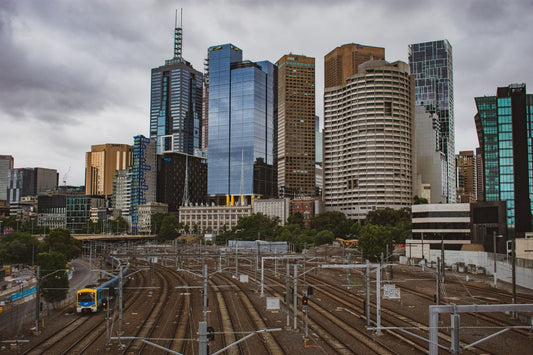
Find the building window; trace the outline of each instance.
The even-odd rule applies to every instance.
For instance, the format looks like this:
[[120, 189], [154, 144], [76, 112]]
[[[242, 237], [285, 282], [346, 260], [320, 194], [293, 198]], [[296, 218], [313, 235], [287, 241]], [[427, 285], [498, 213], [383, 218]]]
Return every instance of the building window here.
[[384, 114], [387, 116], [391, 116], [392, 114], [392, 102], [385, 102], [384, 105]]

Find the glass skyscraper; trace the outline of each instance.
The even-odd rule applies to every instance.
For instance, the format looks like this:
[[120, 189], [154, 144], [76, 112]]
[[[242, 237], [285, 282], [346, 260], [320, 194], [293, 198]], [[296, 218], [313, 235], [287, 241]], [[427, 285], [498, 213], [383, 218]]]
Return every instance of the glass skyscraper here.
[[175, 32], [174, 58], [165, 61], [165, 65], [152, 69], [151, 78], [150, 134], [150, 138], [155, 139], [157, 143], [157, 153], [172, 152], [181, 152], [193, 155], [196, 149], [200, 149], [201, 145], [202, 101], [203, 74], [193, 68], [191, 64], [183, 59], [181, 55], [181, 28], [176, 27]]
[[505, 201], [507, 210], [507, 226], [512, 237], [513, 229], [516, 237], [523, 237], [525, 232], [532, 232], [532, 213], [533, 205], [530, 197], [533, 192], [533, 159], [532, 155], [533, 145], [533, 95], [526, 94], [526, 84], [513, 84], [507, 87], [501, 87], [497, 89], [497, 96], [476, 97], [475, 100], [478, 112], [475, 119], [483, 162], [484, 190], [484, 201]]
[[242, 50], [231, 44], [224, 44], [208, 48], [209, 96], [208, 171], [208, 194], [212, 196], [231, 195], [260, 195], [264, 197], [274, 196], [276, 191], [275, 156], [275, 120], [277, 115], [276, 68], [271, 62], [266, 61], [254, 63], [242, 60]]
[[452, 48], [448, 40], [440, 40], [431, 42], [418, 43], [409, 45], [409, 62], [411, 74], [415, 76], [415, 90], [416, 104], [425, 107], [429, 112], [438, 114], [439, 126], [436, 132], [437, 149], [445, 154], [447, 165], [447, 175], [442, 188], [448, 203], [456, 202], [455, 141], [454, 113], [453, 76]]

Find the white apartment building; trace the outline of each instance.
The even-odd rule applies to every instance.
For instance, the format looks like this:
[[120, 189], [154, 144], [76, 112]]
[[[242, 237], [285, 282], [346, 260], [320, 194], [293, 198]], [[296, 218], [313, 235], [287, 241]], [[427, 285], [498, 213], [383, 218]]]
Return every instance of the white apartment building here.
[[349, 218], [360, 220], [365, 218], [368, 211], [389, 207], [396, 209], [411, 206], [413, 197], [413, 174], [416, 170], [414, 155], [414, 123], [415, 109], [414, 80], [410, 73], [409, 65], [400, 61], [389, 63], [383, 60], [372, 60], [359, 65], [357, 73], [347, 78], [346, 84], [326, 88], [324, 95], [324, 160], [323, 164], [324, 186], [324, 201], [326, 211], [341, 211]]

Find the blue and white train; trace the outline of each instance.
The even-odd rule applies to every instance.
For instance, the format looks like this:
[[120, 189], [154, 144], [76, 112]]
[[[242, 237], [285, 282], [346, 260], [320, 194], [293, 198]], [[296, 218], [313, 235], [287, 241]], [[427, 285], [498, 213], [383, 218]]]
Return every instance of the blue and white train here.
[[[109, 297], [114, 295], [115, 291], [119, 286], [120, 275], [118, 275], [110, 280], [106, 281], [99, 286], [93, 288], [89, 286], [78, 290], [76, 294], [76, 309], [78, 313], [83, 313], [88, 312], [93, 313], [105, 307], [105, 303], [109, 300]], [[122, 277], [124, 277], [128, 272], [130, 268], [130, 264], [128, 263], [122, 268]], [[123, 282], [127, 281], [124, 278]]]

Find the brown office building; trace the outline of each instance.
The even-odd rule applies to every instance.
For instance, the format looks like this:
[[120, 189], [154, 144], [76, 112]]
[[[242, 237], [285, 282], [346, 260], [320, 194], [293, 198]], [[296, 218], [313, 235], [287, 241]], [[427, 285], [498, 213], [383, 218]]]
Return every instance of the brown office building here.
[[458, 188], [457, 186], [458, 199], [462, 203], [467, 203], [476, 202], [476, 165], [474, 153], [473, 151], [460, 151], [456, 158]]
[[381, 47], [375, 47], [352, 43], [349, 43], [336, 48], [327, 54], [324, 59], [325, 84], [325, 88], [343, 85], [346, 84], [348, 77], [358, 73], [358, 65], [371, 60], [385, 59], [385, 49]]
[[115, 171], [125, 169], [132, 165], [132, 153], [133, 149], [131, 145], [121, 144], [104, 144], [100, 145], [91, 145], [91, 152], [86, 152], [85, 190], [87, 195], [98, 195], [111, 196], [113, 192], [113, 180], [115, 175]]
[[277, 131], [278, 139], [277, 148], [278, 188], [282, 197], [308, 196], [314, 196], [316, 191], [315, 174], [315, 59], [306, 56], [289, 54], [282, 57], [277, 61], [278, 71], [278, 120]]

